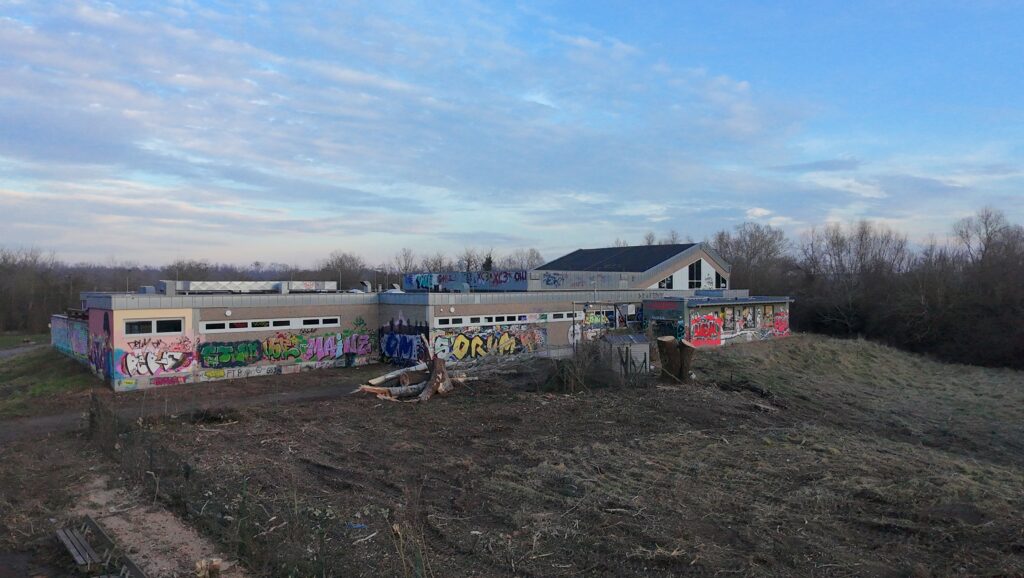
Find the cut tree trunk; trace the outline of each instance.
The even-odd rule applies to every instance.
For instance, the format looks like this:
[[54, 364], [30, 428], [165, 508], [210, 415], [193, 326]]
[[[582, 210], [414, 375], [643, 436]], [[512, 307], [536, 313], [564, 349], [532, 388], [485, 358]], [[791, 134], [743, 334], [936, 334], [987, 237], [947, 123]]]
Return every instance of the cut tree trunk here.
[[694, 357], [697, 349], [688, 341], [684, 339], [678, 342], [678, 347], [680, 355], [680, 371], [679, 378], [684, 381], [689, 381], [692, 370]]
[[681, 379], [680, 375], [681, 357], [676, 338], [672, 336], [662, 336], [657, 339], [658, 350], [661, 361], [662, 370], [671, 376]]
[[450, 392], [454, 387], [448, 375], [445, 365], [444, 359], [439, 357], [434, 357], [431, 361], [431, 368], [430, 379], [418, 397], [408, 401], [417, 402], [426, 402], [436, 393], [444, 395]]
[[427, 371], [411, 371], [399, 375], [398, 382], [400, 386], [407, 386], [421, 383], [427, 381], [430, 375]]

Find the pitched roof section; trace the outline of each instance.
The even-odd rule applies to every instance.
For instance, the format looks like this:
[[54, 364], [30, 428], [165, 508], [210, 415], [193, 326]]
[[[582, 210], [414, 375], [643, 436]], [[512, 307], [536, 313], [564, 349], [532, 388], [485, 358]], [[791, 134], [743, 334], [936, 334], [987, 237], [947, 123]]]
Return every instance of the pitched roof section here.
[[652, 245], [590, 249], [579, 249], [562, 257], [538, 267], [537, 270], [627, 272], [644, 272], [689, 249], [696, 244], [670, 244], [668, 245]]

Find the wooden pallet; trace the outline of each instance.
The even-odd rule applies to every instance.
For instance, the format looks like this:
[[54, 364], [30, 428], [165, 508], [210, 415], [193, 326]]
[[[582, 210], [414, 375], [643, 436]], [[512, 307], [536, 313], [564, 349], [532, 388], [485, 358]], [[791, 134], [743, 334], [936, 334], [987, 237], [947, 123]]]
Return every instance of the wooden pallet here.
[[88, 572], [98, 568], [104, 561], [95, 551], [88, 542], [83, 534], [82, 530], [71, 528], [64, 528], [57, 531], [57, 537], [73, 557], [80, 570], [83, 570]]
[[[97, 578], [146, 578], [144, 573], [121, 551], [93, 518], [87, 514], [77, 528], [71, 527], [58, 530], [57, 537], [73, 557], [80, 570], [89, 573], [103, 570], [104, 575]], [[96, 549], [100, 550], [103, 554], [97, 554]], [[90, 543], [97, 545], [95, 550]], [[117, 574], [110, 574], [114, 570]]]

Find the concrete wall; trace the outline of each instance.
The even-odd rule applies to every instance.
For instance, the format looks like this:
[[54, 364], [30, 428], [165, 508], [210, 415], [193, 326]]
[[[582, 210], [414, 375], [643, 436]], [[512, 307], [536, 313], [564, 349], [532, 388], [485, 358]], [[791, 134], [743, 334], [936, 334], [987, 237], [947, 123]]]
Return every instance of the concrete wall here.
[[679, 338], [688, 340], [696, 347], [714, 347], [736, 341], [765, 340], [789, 335], [789, 301], [742, 303], [731, 305], [698, 305], [684, 308], [681, 302], [675, 304], [666, 302], [662, 304], [679, 306], [655, 311], [656, 304], [648, 304], [656, 335], [672, 334]]
[[89, 325], [87, 320], [81, 319], [71, 319], [64, 315], [53, 315], [50, 323], [51, 331], [51, 345], [60, 352], [88, 366], [89, 342]]
[[[247, 307], [231, 309], [231, 315], [223, 308], [187, 309], [131, 309], [102, 313], [109, 319], [110, 337], [100, 331], [97, 323], [92, 336], [97, 352], [94, 371], [107, 378], [117, 392], [159, 386], [296, 372], [309, 369], [361, 365], [375, 360], [377, 349], [376, 327], [378, 323], [376, 305], [299, 305], [287, 307]], [[220, 322], [307, 318], [339, 318], [340, 326], [248, 329], [242, 331], [216, 332], [204, 330], [206, 322]], [[125, 333], [125, 322], [158, 319], [182, 319], [181, 333], [130, 335]]]

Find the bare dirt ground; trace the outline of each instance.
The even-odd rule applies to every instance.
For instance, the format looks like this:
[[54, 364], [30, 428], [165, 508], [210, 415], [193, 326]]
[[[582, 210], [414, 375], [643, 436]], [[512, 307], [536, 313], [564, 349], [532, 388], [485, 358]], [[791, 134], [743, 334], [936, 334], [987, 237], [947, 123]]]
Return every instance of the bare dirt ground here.
[[[799, 336], [780, 341], [733, 346], [699, 353], [697, 384], [594, 390], [573, 395], [520, 391], [481, 382], [423, 405], [386, 403], [365, 395], [272, 406], [247, 405], [237, 396], [202, 403], [223, 408], [219, 419], [197, 420], [194, 415], [145, 419], [146, 428], [217, 484], [213, 490], [227, 504], [243, 493], [256, 504], [250, 514], [263, 543], [300, 553], [330, 576], [808, 575], [878, 576], [1023, 575], [1024, 564], [1024, 373], [945, 365], [869, 343]], [[65, 434], [0, 446], [0, 562], [33, 553], [23, 576], [66, 568], [67, 562], [50, 537], [54, 522], [72, 510], [79, 489], [102, 476], [117, 479], [113, 466], [75, 435]], [[337, 382], [345, 370], [298, 375], [283, 385], [304, 391]], [[309, 541], [273, 516], [281, 512], [317, 525], [319, 540]], [[252, 568], [252, 575], [287, 575], [287, 568]], [[772, 391], [768, 398], [742, 389], [751, 384]], [[193, 405], [185, 389], [178, 399], [183, 410]]]

